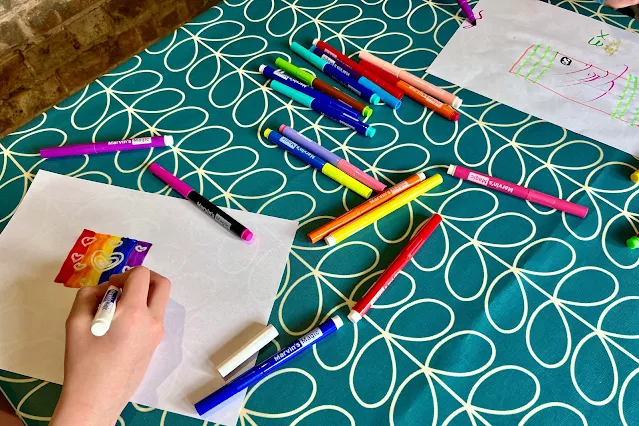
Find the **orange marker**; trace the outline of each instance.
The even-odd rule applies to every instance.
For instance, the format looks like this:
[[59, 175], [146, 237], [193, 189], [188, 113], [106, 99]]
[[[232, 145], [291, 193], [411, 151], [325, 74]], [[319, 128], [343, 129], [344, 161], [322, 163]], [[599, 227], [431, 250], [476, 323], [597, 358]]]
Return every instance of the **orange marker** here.
[[396, 195], [411, 187], [416, 185], [426, 179], [425, 174], [421, 172], [411, 176], [390, 188], [373, 197], [356, 207], [308, 234], [308, 237], [311, 243], [316, 243], [334, 231], [376, 207], [384, 203]]
[[403, 81], [398, 81], [397, 85], [404, 93], [414, 100], [434, 111], [445, 118], [452, 121], [457, 121], [461, 115], [456, 111], [452, 107], [432, 97]]

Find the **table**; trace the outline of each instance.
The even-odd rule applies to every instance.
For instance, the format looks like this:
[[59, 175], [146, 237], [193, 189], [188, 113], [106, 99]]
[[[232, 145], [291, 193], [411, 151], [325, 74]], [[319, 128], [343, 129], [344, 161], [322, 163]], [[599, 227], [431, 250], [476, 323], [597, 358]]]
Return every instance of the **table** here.
[[[149, 160], [161, 162], [218, 204], [301, 221], [270, 320], [280, 331], [277, 346], [284, 345], [333, 314], [343, 314], [385, 268], [419, 225], [435, 211], [444, 217], [443, 225], [384, 295], [365, 321], [346, 327], [330, 339], [249, 390], [239, 422], [243, 425], [333, 424], [337, 425], [512, 424], [639, 424], [639, 284], [636, 271], [639, 255], [623, 246], [639, 225], [639, 188], [628, 179], [639, 161], [621, 152], [431, 77], [465, 99], [458, 124], [450, 123], [407, 100], [398, 112], [377, 106], [370, 121], [378, 130], [374, 139], [361, 137], [266, 89], [257, 67], [281, 55], [309, 68], [287, 48], [292, 39], [306, 45], [318, 36], [351, 54], [364, 47], [420, 74], [460, 25], [459, 11], [453, 0], [418, 2], [390, 0], [244, 1], [235, 0], [212, 9], [0, 142], [0, 230], [7, 224], [38, 168], [145, 191], [168, 193], [146, 170]], [[586, 204], [592, 209], [585, 220], [568, 217], [444, 176], [444, 185], [335, 248], [307, 243], [305, 233], [362, 200], [268, 143], [261, 134], [265, 128], [291, 124], [390, 185], [419, 170], [444, 174], [448, 163], [463, 164]], [[42, 161], [37, 149], [66, 142], [116, 139], [149, 134], [174, 134], [177, 144], [170, 150]], [[60, 386], [0, 371], [0, 387], [29, 426], [47, 423], [58, 397]], [[129, 403], [118, 425], [199, 425], [203, 422]], [[637, 33], [639, 25], [593, 2], [552, 0], [561, 6]], [[277, 350], [271, 343], [260, 357]]]

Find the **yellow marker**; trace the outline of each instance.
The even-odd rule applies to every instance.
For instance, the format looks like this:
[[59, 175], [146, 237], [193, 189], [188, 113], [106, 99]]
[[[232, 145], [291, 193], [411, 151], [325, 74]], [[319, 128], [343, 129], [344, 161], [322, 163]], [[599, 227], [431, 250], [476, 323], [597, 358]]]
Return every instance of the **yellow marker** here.
[[284, 150], [322, 172], [325, 175], [331, 178], [349, 189], [365, 198], [369, 198], [372, 193], [372, 189], [346, 174], [321, 158], [310, 152], [291, 140], [276, 132], [269, 129], [264, 130], [264, 136]]
[[370, 211], [335, 231], [325, 238], [325, 242], [330, 246], [335, 245], [365, 228], [396, 210], [414, 200], [421, 195], [429, 191], [442, 183], [442, 175], [436, 174], [417, 185], [404, 191], [380, 206]]
[[631, 180], [636, 183], [639, 183], [639, 170], [638, 170], [634, 172], [630, 177]]
[[373, 190], [335, 167], [331, 164], [327, 162], [322, 168], [321, 171], [323, 174], [331, 178], [337, 182], [363, 197], [368, 199], [372, 195]]

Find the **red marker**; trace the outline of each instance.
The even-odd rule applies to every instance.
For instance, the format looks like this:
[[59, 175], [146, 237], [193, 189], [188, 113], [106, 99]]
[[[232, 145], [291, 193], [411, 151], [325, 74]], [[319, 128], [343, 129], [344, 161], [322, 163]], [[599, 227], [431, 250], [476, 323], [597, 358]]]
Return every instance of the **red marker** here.
[[389, 266], [381, 275], [375, 283], [355, 305], [348, 314], [348, 318], [351, 322], [356, 323], [363, 318], [363, 317], [391, 283], [397, 275], [413, 257], [441, 222], [443, 217], [435, 213], [424, 225], [420, 231], [413, 237]]

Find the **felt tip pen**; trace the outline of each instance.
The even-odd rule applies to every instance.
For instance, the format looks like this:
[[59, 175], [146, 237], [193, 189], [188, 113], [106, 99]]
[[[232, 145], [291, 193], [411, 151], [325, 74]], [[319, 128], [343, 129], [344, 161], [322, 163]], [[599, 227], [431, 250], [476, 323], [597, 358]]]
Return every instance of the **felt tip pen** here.
[[376, 84], [374, 83], [364, 76], [352, 70], [349, 66], [338, 59], [333, 58], [324, 51], [316, 46], [311, 46], [310, 51], [318, 56], [322, 59], [336, 67], [346, 75], [362, 84], [363, 86], [368, 88], [378, 95], [383, 102], [394, 109], [398, 109], [401, 105], [401, 100], [396, 98]]
[[406, 205], [420, 196], [441, 184], [443, 180], [441, 175], [437, 174], [402, 192], [388, 201], [382, 204], [350, 222], [325, 237], [325, 241], [329, 246], [333, 246], [348, 238], [398, 209]]
[[121, 292], [120, 288], [110, 285], [107, 290], [99, 306], [92, 322], [91, 329], [92, 334], [99, 337], [105, 335], [109, 329], [113, 319], [116, 308], [117, 300], [119, 299]]
[[291, 43], [291, 49], [297, 54], [330, 77], [360, 97], [371, 103], [376, 104], [380, 101], [380, 97], [370, 89], [365, 87], [336, 67], [310, 52], [310, 50], [306, 49], [296, 42]]
[[381, 182], [377, 180], [339, 156], [328, 150], [321, 145], [298, 132], [292, 128], [282, 124], [279, 129], [280, 133], [312, 153], [316, 155], [358, 181], [377, 192], [381, 192], [385, 190], [386, 186]]
[[462, 11], [471, 25], [476, 26], [476, 19], [472, 9], [468, 3], [467, 0], [457, 0], [457, 2]]
[[635, 171], [630, 177], [631, 181], [636, 182], [634, 183], [639, 183], [639, 170], [637, 171]]
[[450, 105], [454, 108], [459, 108], [462, 104], [462, 99], [451, 93], [408, 72], [365, 51], [359, 52], [359, 58], [387, 71], [399, 78], [408, 84], [437, 99]]
[[376, 129], [368, 124], [345, 114], [319, 99], [313, 98], [287, 86], [277, 81], [271, 81], [271, 87], [278, 92], [312, 109], [317, 112], [325, 115], [329, 118], [354, 130], [359, 133], [368, 137], [373, 137], [376, 131]]
[[346, 104], [333, 99], [326, 95], [301, 82], [286, 74], [281, 70], [277, 70], [265, 65], [260, 65], [259, 69], [262, 74], [269, 79], [278, 81], [313, 98], [320, 99], [329, 104], [333, 107], [354, 118], [359, 120], [360, 113]]
[[451, 121], [457, 121], [460, 117], [460, 113], [456, 111], [451, 106], [440, 101], [430, 96], [416, 88], [402, 81], [398, 81], [397, 86], [402, 90], [412, 99], [445, 118]]
[[635, 249], [639, 248], [639, 235], [636, 235], [627, 240], [627, 247], [631, 249]]
[[497, 178], [472, 170], [460, 166], [450, 165], [447, 171], [449, 175], [481, 185], [525, 200], [561, 211], [583, 218], [588, 214], [588, 208], [550, 195]]
[[418, 184], [426, 179], [425, 174], [421, 172], [411, 176], [372, 198], [369, 199], [358, 206], [348, 211], [336, 218], [311, 232], [307, 235], [309, 240], [313, 244], [323, 239], [329, 234], [361, 216], [371, 210], [383, 204], [402, 192]]
[[114, 152], [172, 146], [174, 142], [173, 136], [156, 136], [152, 137], [138, 138], [131, 139], [75, 145], [70, 145], [40, 149], [40, 154], [42, 158], [50, 158], [74, 156], [98, 154]]
[[283, 59], [278, 57], [275, 61], [276, 66], [287, 73], [305, 83], [324, 94], [338, 101], [340, 101], [360, 112], [365, 117], [370, 117], [373, 111], [369, 106], [316, 77], [311, 73], [300, 68]]
[[330, 318], [300, 338], [296, 340], [269, 358], [239, 376], [226, 384], [205, 398], [194, 404], [196, 410], [199, 415], [203, 416], [225, 401], [252, 385], [290, 361], [333, 333], [343, 326], [343, 320], [336, 316]]
[[356, 323], [363, 318], [370, 309], [397, 276], [414, 256], [441, 222], [443, 217], [435, 213], [422, 227], [403, 249], [388, 267], [380, 276], [373, 285], [355, 305], [348, 314], [348, 318], [351, 322]]
[[318, 39], [314, 39], [312, 44], [325, 51], [328, 55], [340, 60], [347, 65], [353, 70], [366, 77], [388, 92], [394, 97], [401, 100], [404, 95], [402, 92], [395, 87], [388, 84], [381, 78], [363, 67], [357, 62], [345, 55], [343, 53], [324, 42]]
[[149, 167], [149, 171], [185, 198], [189, 200], [196, 205], [196, 206], [220, 225], [243, 240], [249, 242], [253, 240], [254, 234], [247, 228], [193, 189], [187, 184], [169, 172], [157, 163], [152, 163]]
[[321, 158], [308, 151], [289, 139], [270, 129], [266, 129], [263, 134], [267, 139], [299, 159], [305, 162], [322, 173], [349, 189], [365, 198], [371, 197], [372, 189], [346, 174]]

